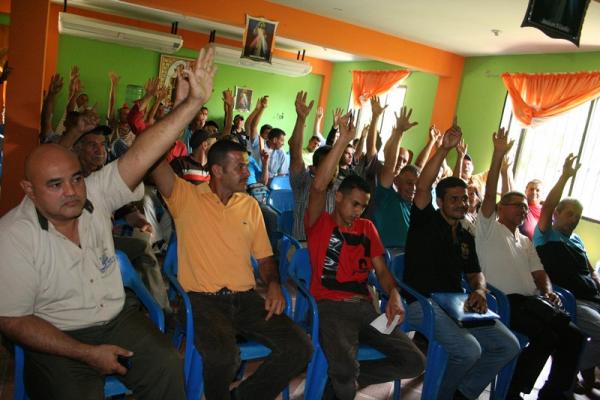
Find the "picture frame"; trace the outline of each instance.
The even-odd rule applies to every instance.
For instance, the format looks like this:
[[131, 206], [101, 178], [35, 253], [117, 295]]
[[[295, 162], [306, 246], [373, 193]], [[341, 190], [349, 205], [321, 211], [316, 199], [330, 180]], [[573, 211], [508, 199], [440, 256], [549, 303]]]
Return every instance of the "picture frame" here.
[[185, 67], [187, 63], [194, 61], [194, 58], [183, 57], [161, 54], [159, 68], [159, 83], [167, 88], [169, 94], [169, 103], [165, 106], [172, 106], [172, 103], [175, 96], [175, 89], [177, 74], [177, 70]]
[[235, 92], [234, 103], [234, 109], [241, 112], [250, 112], [250, 108], [252, 104], [253, 89], [245, 87], [236, 86]]
[[243, 37], [243, 48], [241, 58], [248, 58], [255, 61], [271, 63], [272, 53], [274, 46], [275, 35], [278, 23], [278, 22], [269, 20], [262, 18], [258, 18], [246, 15], [246, 25]]

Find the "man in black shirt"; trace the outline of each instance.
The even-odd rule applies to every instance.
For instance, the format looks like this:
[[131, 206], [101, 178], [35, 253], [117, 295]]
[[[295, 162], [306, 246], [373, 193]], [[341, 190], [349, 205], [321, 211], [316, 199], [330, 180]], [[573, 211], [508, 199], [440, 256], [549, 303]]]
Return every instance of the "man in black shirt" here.
[[[417, 182], [406, 246], [406, 268], [403, 281], [425, 296], [429, 296], [433, 292], [463, 292], [461, 282], [463, 272], [472, 289], [466, 304], [475, 311], [483, 312], [487, 310], [485, 279], [481, 271], [476, 254], [473, 236], [461, 227], [460, 220], [464, 218], [468, 206], [467, 185], [461, 179], [452, 177], [441, 180], [436, 188], [436, 199], [439, 210], [433, 210], [431, 188], [441, 165], [448, 152], [458, 144], [462, 135], [459, 126], [453, 125], [444, 136], [442, 145], [424, 168]], [[448, 353], [448, 364], [440, 386], [438, 399], [476, 399], [503, 366], [515, 357], [520, 351], [518, 341], [508, 329], [498, 321], [491, 325], [468, 328], [459, 327], [435, 302], [432, 307], [435, 315], [435, 337]], [[408, 307], [408, 320], [412, 323], [419, 323], [423, 317], [423, 312], [418, 302], [414, 301]]]

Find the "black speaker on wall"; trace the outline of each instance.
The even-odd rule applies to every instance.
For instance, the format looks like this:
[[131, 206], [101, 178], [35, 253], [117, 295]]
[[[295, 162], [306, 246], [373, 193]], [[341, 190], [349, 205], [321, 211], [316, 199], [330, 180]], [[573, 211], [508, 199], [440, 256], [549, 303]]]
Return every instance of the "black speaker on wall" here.
[[590, 0], [529, 0], [527, 11], [521, 26], [524, 27], [529, 26], [537, 28], [551, 38], [564, 39], [571, 41], [578, 47], [584, 19]]

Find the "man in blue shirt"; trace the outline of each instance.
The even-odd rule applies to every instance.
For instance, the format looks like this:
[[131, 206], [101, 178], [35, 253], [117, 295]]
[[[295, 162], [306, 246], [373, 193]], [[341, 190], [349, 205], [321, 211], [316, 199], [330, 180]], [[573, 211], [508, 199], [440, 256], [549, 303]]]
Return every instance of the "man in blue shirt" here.
[[578, 235], [573, 232], [577, 226], [581, 217], [583, 208], [578, 200], [571, 198], [560, 199], [566, 184], [570, 177], [574, 176], [580, 166], [576, 161], [577, 157], [570, 154], [565, 160], [562, 173], [557, 182], [549, 193], [543, 205], [538, 224], [534, 232], [533, 241], [544, 267], [552, 282], [572, 292], [577, 301], [577, 326], [591, 338], [581, 356], [580, 367], [582, 373], [584, 390], [589, 393], [595, 385], [595, 366], [600, 364], [600, 279], [590, 262], [583, 242]]

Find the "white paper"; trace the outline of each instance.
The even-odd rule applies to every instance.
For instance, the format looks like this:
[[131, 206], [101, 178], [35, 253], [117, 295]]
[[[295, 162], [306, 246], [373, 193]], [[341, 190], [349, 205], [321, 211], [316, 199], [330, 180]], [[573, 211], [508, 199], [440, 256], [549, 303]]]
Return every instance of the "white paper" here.
[[391, 333], [398, 323], [400, 317], [396, 314], [389, 327], [387, 326], [388, 320], [386, 313], [379, 315], [375, 320], [371, 322], [371, 326], [372, 326], [380, 332], [387, 335]]

